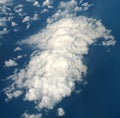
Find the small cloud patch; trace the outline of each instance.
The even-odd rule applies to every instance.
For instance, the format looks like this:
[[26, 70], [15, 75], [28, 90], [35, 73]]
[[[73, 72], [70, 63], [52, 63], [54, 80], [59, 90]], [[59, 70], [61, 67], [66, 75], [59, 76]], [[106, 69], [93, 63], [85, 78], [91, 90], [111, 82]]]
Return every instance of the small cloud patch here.
[[60, 117], [65, 115], [65, 112], [63, 108], [58, 108], [57, 111], [57, 115], [60, 116]]
[[6, 59], [4, 67], [13, 67], [18, 65], [17, 62], [11, 59], [10, 59], [7, 61]]

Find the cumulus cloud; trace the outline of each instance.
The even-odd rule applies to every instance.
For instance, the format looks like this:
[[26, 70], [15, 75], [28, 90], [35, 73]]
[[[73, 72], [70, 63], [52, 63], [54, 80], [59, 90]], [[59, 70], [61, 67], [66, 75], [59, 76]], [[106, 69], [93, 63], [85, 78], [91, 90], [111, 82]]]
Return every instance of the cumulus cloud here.
[[13, 60], [11, 59], [7, 60], [9, 61], [5, 61], [5, 65], [3, 66], [7, 67], [11, 67], [19, 65]]
[[11, 23], [11, 27], [12, 25], [13, 27], [17, 26], [17, 23], [12, 21]]
[[[78, 12], [83, 11], [85, 11], [89, 9], [93, 4], [90, 4], [87, 2], [80, 1], [80, 5], [78, 2], [79, 1], [73, 0], [69, 1], [71, 2], [65, 2], [63, 1], [61, 2], [59, 7], [61, 8], [65, 8], [65, 10], [66, 10], [68, 11], [66, 12], [71, 12], [71, 10], [74, 11]], [[71, 9], [72, 8], [74, 9]], [[66, 8], [67, 7], [67, 9]]]
[[23, 13], [25, 12], [24, 9], [24, 5], [23, 4], [19, 4], [15, 6], [14, 11], [16, 13], [20, 16], [22, 17], [27, 15], [25, 14], [27, 13]]
[[0, 32], [0, 38], [4, 35], [8, 33], [9, 32], [7, 28], [3, 28]]
[[[39, 15], [36, 13], [32, 16], [34, 17], [26, 16], [24, 17], [22, 21], [22, 23], [26, 23], [26, 22], [30, 25], [32, 25], [28, 22], [32, 20], [35, 21], [37, 21], [39, 19]], [[27, 29], [28, 29], [28, 28], [27, 27]]]
[[52, 3], [53, 5], [53, 0], [45, 0], [43, 3], [43, 7], [46, 6], [49, 8], [53, 8]]
[[23, 50], [19, 47], [16, 47], [14, 50], [14, 52], [20, 51]]
[[[9, 32], [8, 28], [7, 27], [7, 21], [9, 21], [11, 17], [8, 18], [4, 16], [2, 17], [0, 17], [0, 37], [1, 37]], [[2, 8], [0, 4], [0, 15], [1, 15], [5, 12], [6, 8]]]
[[[102, 37], [104, 38], [107, 43], [108, 38], [109, 39], [113, 40], [113, 36], [109, 35], [110, 31], [105, 28], [100, 21], [98, 21], [92, 18], [88, 18], [84, 16], [78, 16], [80, 17], [73, 16], [75, 17], [71, 17], [63, 18], [59, 20], [54, 23], [50, 24], [47, 25], [46, 29], [44, 29], [40, 32], [32, 36], [27, 40], [23, 41], [29, 45], [33, 45], [38, 49], [43, 51], [37, 51], [31, 55], [31, 58], [29, 63], [27, 67], [26, 68], [21, 70], [13, 75], [12, 78], [14, 78], [14, 83], [17, 88], [18, 89], [25, 88], [26, 90], [24, 100], [31, 101], [36, 101], [37, 105], [36, 103], [38, 109], [46, 108], [51, 109], [66, 96], [70, 96], [72, 91], [75, 89], [75, 82], [78, 81], [82, 82], [83, 80], [83, 75], [85, 75], [87, 70], [87, 67], [83, 64], [82, 59], [83, 61], [83, 55], [87, 54], [88, 53], [89, 45], [91, 45]], [[12, 91], [10, 91], [10, 94], [12, 94]]]
[[82, 2], [82, 10], [85, 11], [89, 9], [89, 7], [90, 7], [94, 4], [89, 4], [88, 2], [84, 2], [83, 4]]
[[18, 55], [16, 59], [18, 60], [24, 57], [22, 55]]
[[57, 111], [57, 115], [60, 116], [64, 116], [65, 114], [65, 112], [63, 108], [58, 108]]
[[0, 27], [5, 27], [6, 25], [7, 18], [3, 17], [1, 18], [0, 19]]
[[31, 17], [30, 19], [30, 16], [25, 16], [22, 21], [24, 23], [30, 21]]
[[43, 6], [47, 6], [50, 5], [50, 0], [46, 0], [43, 2]]
[[33, 17], [34, 18], [30, 18], [34, 21], [37, 21], [39, 18], [39, 16], [36, 12]]
[[[71, 94], [75, 89], [75, 82], [84, 83], [84, 77], [87, 73], [87, 66], [83, 63], [83, 59], [84, 55], [88, 54], [89, 46], [97, 42], [101, 42], [105, 45], [113, 45], [114, 41], [114, 37], [110, 34], [110, 30], [106, 29], [104, 25], [98, 20], [84, 16], [76, 16], [73, 11], [73, 6], [76, 7], [76, 2], [73, 0], [68, 3], [72, 5], [66, 6], [67, 10], [62, 11], [62, 7], [51, 17], [49, 18], [49, 22], [45, 28], [36, 34], [21, 42], [34, 47], [35, 51], [31, 55], [28, 65], [24, 68], [14, 72], [14, 74], [7, 78], [13, 81], [11, 88], [10, 86], [5, 92], [8, 98], [12, 99], [12, 97], [16, 97], [14, 94], [15, 91], [21, 91], [24, 89], [25, 92], [23, 94], [24, 98], [23, 99], [27, 101], [32, 101], [35, 103], [35, 107], [39, 110], [45, 108], [49, 109], [53, 109], [55, 105], [59, 102], [64, 98], [71, 95]], [[104, 43], [100, 40], [104, 38]], [[25, 117], [28, 118], [27, 114]]]
[[21, 118], [42, 118], [42, 115], [40, 114], [29, 114], [25, 112], [22, 116]]
[[13, 59], [16, 60], [16, 61], [21, 59], [25, 57], [26, 57], [26, 53], [25, 55], [19, 55]]
[[103, 40], [102, 45], [108, 46], [113, 45], [114, 46], [116, 42], [113, 38], [112, 40], [104, 41]]
[[17, 90], [13, 92], [13, 94], [6, 93], [6, 95], [9, 97], [5, 99], [7, 100], [5, 101], [9, 101], [10, 99], [19, 97], [23, 92], [21, 90]]
[[[65, 1], [60, 2], [59, 7], [58, 13], [57, 11], [52, 17], [51, 17], [47, 19], [47, 23], [50, 23], [51, 25], [51, 23], [56, 21], [57, 19], [58, 21], [58, 18], [70, 17], [71, 15], [73, 18], [75, 13], [76, 15], [76, 12], [82, 12], [87, 10], [88, 8], [89, 10], [89, 6], [90, 7], [94, 4], [89, 4], [88, 2], [84, 2], [84, 4], [81, 0], [81, 6], [79, 6], [79, 4], [76, 0], [72, 0], [68, 2], [63, 2]], [[88, 5], [83, 5], [86, 4]]]
[[40, 13], [46, 13], [50, 11], [48, 9], [44, 9], [40, 11], [42, 12]]
[[38, 1], [35, 1], [33, 4], [33, 6], [40, 7], [40, 5]]

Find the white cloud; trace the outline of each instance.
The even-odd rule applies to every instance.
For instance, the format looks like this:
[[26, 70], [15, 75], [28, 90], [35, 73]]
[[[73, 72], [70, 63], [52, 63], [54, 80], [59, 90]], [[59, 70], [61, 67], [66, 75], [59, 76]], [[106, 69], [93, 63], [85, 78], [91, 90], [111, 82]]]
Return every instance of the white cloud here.
[[11, 27], [12, 25], [13, 27], [17, 26], [17, 23], [12, 21], [11, 23]]
[[38, 1], [36, 1], [33, 3], [33, 7], [34, 6], [40, 7], [40, 5]]
[[[87, 66], [83, 62], [83, 56], [88, 54], [89, 46], [104, 38], [104, 42], [101, 42], [105, 45], [113, 45], [114, 41], [114, 37], [110, 34], [110, 30], [107, 30], [103, 24], [99, 21], [95, 19], [82, 16], [76, 16], [73, 8], [76, 8], [77, 4], [74, 0], [66, 3], [62, 5], [56, 13], [50, 18], [49, 18], [47, 26], [42, 30], [36, 34], [25, 40], [21, 43], [25, 43], [28, 45], [34, 46], [35, 51], [31, 55], [28, 65], [24, 68], [14, 72], [14, 74], [7, 78], [13, 81], [13, 83], [5, 92], [8, 98], [12, 99], [12, 97], [16, 97], [14, 94], [15, 91], [21, 91], [24, 89], [25, 93], [23, 93], [24, 98], [23, 99], [27, 101], [32, 101], [35, 103], [35, 107], [39, 110], [45, 108], [49, 109], [53, 109], [55, 105], [59, 102], [64, 98], [71, 95], [71, 94], [75, 89], [75, 82], [85, 83], [83, 78], [87, 73]], [[62, 7], [66, 8], [63, 12], [61, 9]], [[25, 118], [31, 117], [28, 115], [26, 115]], [[46, 4], [50, 2], [46, 0]], [[83, 5], [86, 6], [88, 5]], [[26, 18], [29, 19], [31, 18]]]
[[[91, 45], [102, 37], [105, 38], [106, 42], [110, 37], [113, 41], [113, 37], [109, 34], [109, 30], [105, 29], [101, 22], [91, 18], [88, 18], [84, 16], [78, 16], [80, 17], [73, 16], [75, 17], [63, 18], [61, 19], [52, 24], [50, 24], [42, 31], [30, 37], [30, 39], [26, 40], [25, 39], [25, 43], [36, 46], [36, 47], [41, 49], [42, 51], [43, 52], [32, 53], [30, 61], [28, 65], [25, 69], [20, 70], [20, 72], [17, 72], [11, 77], [14, 78], [14, 84], [16, 84], [17, 89], [21, 88], [25, 88], [26, 90], [25, 97], [24, 99], [28, 101], [36, 101], [37, 108], [40, 109], [44, 108], [51, 109], [66, 96], [70, 96], [75, 87], [75, 81], [83, 81], [83, 74], [86, 75], [87, 67], [83, 64], [82, 59], [83, 59], [83, 55], [88, 53], [89, 45]], [[12, 90], [10, 93], [12, 94]]]
[[[68, 2], [61, 1], [63, 2], [61, 2], [59, 7], [62, 8], [63, 8], [67, 11], [65, 12], [79, 12], [88, 10], [93, 4], [90, 4], [87, 2], [80, 1], [80, 7], [78, 1], [74, 0], [72, 0]], [[66, 8], [67, 8], [67, 9], [66, 10]]]
[[9, 61], [5, 61], [5, 65], [3, 66], [7, 67], [11, 67], [19, 65], [13, 60], [11, 59], [7, 60]]
[[17, 90], [12, 93], [14, 94], [9, 94], [9, 92], [6, 93], [8, 97], [6, 100], [7, 101], [8, 101], [14, 97], [16, 98], [20, 96], [23, 92], [21, 90]]
[[10, 31], [6, 28], [3, 28], [0, 32], [0, 37], [1, 37], [9, 32]]
[[22, 21], [23, 23], [27, 22], [31, 20], [30, 16], [25, 16]]
[[50, 0], [46, 0], [43, 2], [43, 6], [47, 6], [50, 5]]
[[14, 50], [14, 52], [20, 51], [23, 50], [19, 47], [16, 47]]
[[42, 13], [46, 13], [50, 11], [47, 9], [44, 9], [40, 12]]
[[60, 116], [64, 116], [65, 114], [65, 112], [63, 108], [58, 108], [57, 111], [57, 115]]
[[28, 22], [32, 20], [35, 21], [37, 21], [39, 19], [39, 15], [36, 13], [32, 16], [34, 17], [26, 16], [24, 17], [22, 21], [22, 23], [26, 23], [27, 21], [27, 27], [29, 27], [25, 29], [29, 29], [29, 28], [31, 24]]
[[53, 0], [46, 0], [43, 2], [43, 6], [47, 6], [49, 8], [53, 8], [52, 3], [53, 5]]
[[22, 7], [24, 6], [21, 5], [19, 5], [15, 7], [14, 10], [20, 17], [21, 15], [21, 17], [26, 15], [26, 13], [24, 13], [24, 11]]
[[40, 114], [29, 114], [25, 112], [21, 117], [22, 118], [42, 118], [42, 115]]
[[74, 93], [79, 94], [82, 90], [80, 88], [79, 90], [75, 90]]
[[32, 24], [28, 23], [27, 22], [26, 29], [28, 29], [32, 26], [30, 25]]
[[22, 55], [18, 55], [16, 59], [18, 60], [24, 57]]
[[26, 53], [25, 55], [19, 55], [15, 58], [13, 59], [15, 60], [19, 60], [25, 57], [26, 57]]
[[113, 45], [114, 46], [116, 42], [113, 38], [112, 40], [104, 41], [103, 40], [102, 45], [108, 46]]
[[34, 18], [30, 18], [34, 21], [37, 21], [39, 18], [39, 16], [36, 12], [33, 17]]
[[13, 30], [14, 32], [18, 32], [20, 30], [18, 28], [14, 28]]
[[84, 2], [82, 5], [83, 12], [84, 11], [85, 11], [89, 9], [89, 7], [93, 6], [93, 4], [89, 4], [88, 2]]
[[76, 12], [80, 12], [85, 11], [89, 9], [89, 7], [90, 7], [94, 4], [90, 4], [86, 2], [85, 3], [81, 3], [81, 5], [79, 8], [78, 3], [76, 0], [72, 0], [68, 2], [61, 1], [63, 2], [60, 2], [59, 7], [58, 13], [57, 11], [52, 17], [47, 19], [47, 23], [48, 23], [52, 24], [50, 23], [54, 22], [59, 18], [70, 17], [71, 15], [73, 18], [75, 13], [76, 15]]
[[6, 17], [2, 17], [1, 19], [0, 17], [0, 27], [5, 27], [6, 25], [7, 18]]

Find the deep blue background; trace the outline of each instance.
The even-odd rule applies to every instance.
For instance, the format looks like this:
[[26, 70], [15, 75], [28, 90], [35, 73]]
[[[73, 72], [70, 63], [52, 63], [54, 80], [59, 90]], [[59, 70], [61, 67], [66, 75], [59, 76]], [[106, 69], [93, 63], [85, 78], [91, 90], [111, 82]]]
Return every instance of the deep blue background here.
[[[70, 97], [69, 98], [65, 98], [62, 102], [57, 105], [54, 110], [50, 111], [48, 116], [45, 116], [45, 118], [55, 118], [59, 117], [56, 114], [56, 110], [59, 106], [64, 108], [66, 113], [67, 114], [63, 117], [66, 118], [120, 118], [120, 40], [119, 42], [120, 36], [120, 13], [119, 15], [120, 7], [120, 1], [118, 0], [111, 0], [107, 1], [103, 0], [86, 0], [92, 3], [94, 3], [94, 5], [89, 11], [84, 13], [84, 15], [98, 19], [101, 19], [103, 23], [108, 29], [112, 29], [112, 34], [114, 35], [117, 42], [115, 46], [113, 47], [109, 47], [110, 51], [108, 54], [108, 48], [101, 46], [92, 46], [90, 49], [89, 54], [85, 57], [85, 61], [88, 67], [88, 73], [86, 77], [88, 83], [86, 86], [82, 86], [82, 92], [78, 95], [74, 94]], [[2, 46], [0, 46], [0, 78], [1, 80], [0, 87], [1, 90], [3, 86], [7, 86], [7, 82], [3, 82], [3, 78], [11, 74], [14, 69], [15, 68], [8, 69], [2, 68], [4, 60], [11, 58], [15, 56], [15, 53], [13, 53], [13, 49], [17, 46], [13, 45], [16, 41], [22, 39], [20, 38], [25, 37], [30, 34], [35, 32], [36, 31], [33, 32], [33, 29], [38, 29], [37, 24], [33, 24], [32, 28], [28, 31], [24, 32], [24, 31], [17, 34], [13, 34], [13, 36], [11, 32], [10, 36], [6, 37]], [[17, 99], [13, 99], [13, 100], [7, 103], [5, 101], [5, 95], [2, 93], [0, 93], [0, 118], [20, 118], [20, 116], [28, 107], [34, 114], [34, 110], [32, 108], [33, 104], [25, 102], [27, 103], [22, 102], [21, 98]], [[20, 52], [23, 54], [27, 53], [29, 55], [31, 51], [27, 51], [29, 47], [23, 47], [24, 52]], [[18, 63], [21, 65], [28, 58], [26, 57], [25, 59]], [[43, 26], [42, 24], [41, 27]]]

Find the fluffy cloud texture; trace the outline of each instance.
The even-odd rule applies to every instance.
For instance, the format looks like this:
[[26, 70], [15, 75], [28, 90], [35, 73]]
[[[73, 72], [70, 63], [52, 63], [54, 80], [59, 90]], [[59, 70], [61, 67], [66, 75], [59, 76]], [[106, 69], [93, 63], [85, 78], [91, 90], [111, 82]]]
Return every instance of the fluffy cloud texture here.
[[[37, 0], [24, 0], [24, 2], [20, 1], [6, 0], [0, 0], [0, 25], [1, 29], [0, 34], [0, 38], [2, 38], [6, 35], [10, 33], [12, 30], [15, 34], [15, 32], [19, 32], [19, 31], [23, 30], [23, 27], [21, 27], [21, 24], [24, 24], [25, 28], [24, 26], [25, 30], [26, 30], [30, 29], [33, 23], [38, 21], [42, 22], [41, 17], [44, 14], [55, 10], [52, 10], [58, 5], [55, 5], [56, 0], [45, 0], [41, 1]], [[70, 2], [59, 1], [60, 5], [59, 4], [59, 8], [65, 9], [64, 8], [69, 11], [73, 10], [77, 12], [84, 11], [88, 10], [92, 5], [87, 2], [72, 0], [68, 1]], [[35, 10], [33, 10], [30, 12], [29, 12], [28, 8], [32, 8]], [[17, 17], [19, 20], [19, 22], [17, 22]], [[58, 13], [62, 11], [57, 12]], [[26, 9], [27, 7], [28, 9]]]
[[25, 112], [22, 116], [21, 118], [41, 118], [43, 116], [40, 114], [29, 114]]
[[[44, 108], [51, 109], [64, 98], [71, 95], [71, 94], [75, 89], [75, 82], [80, 82], [80, 83], [84, 82], [84, 77], [87, 72], [87, 68], [85, 64], [84, 66], [83, 59], [84, 55], [88, 54], [89, 46], [95, 43], [100, 42], [101, 39], [101, 38], [105, 38], [103, 42], [101, 41], [105, 46], [113, 45], [115, 44], [114, 37], [110, 34], [110, 30], [107, 30], [103, 24], [99, 21], [95, 19], [82, 16], [78, 16], [68, 11], [68, 9], [73, 9], [73, 5], [75, 7], [77, 6], [71, 2], [75, 2], [73, 0], [69, 3], [70, 4], [64, 12], [60, 10], [51, 17], [47, 26], [42, 30], [36, 34], [21, 42], [34, 47], [35, 51], [31, 55], [28, 65], [24, 68], [14, 72], [15, 73], [8, 78], [13, 80], [12, 86], [5, 89], [5, 92], [8, 97], [8, 99], [12, 99], [13, 97], [17, 97], [22, 94], [22, 92], [24, 96], [24, 100], [28, 101], [32, 101], [35, 103], [35, 107], [39, 110]], [[14, 95], [17, 90], [21, 94]], [[25, 91], [24, 94], [23, 90]], [[26, 117], [27, 118], [27, 114]]]
[[57, 111], [57, 115], [60, 116], [60, 117], [65, 115], [65, 112], [63, 108], [58, 108]]
[[19, 47], [16, 47], [13, 51], [15, 52], [23, 50]]
[[13, 60], [11, 59], [7, 60], [9, 61], [5, 61], [5, 65], [3, 66], [7, 67], [11, 67], [19, 65]]
[[[109, 33], [110, 31], [106, 29], [105, 28], [100, 21], [97, 21], [94, 19], [83, 16], [75, 17], [76, 16], [73, 17], [63, 18], [52, 24], [50, 24], [44, 29], [40, 32], [32, 36], [27, 40], [26, 39], [24, 43], [29, 43], [27, 44], [33, 45], [37, 48], [35, 52], [31, 55], [31, 58], [29, 63], [27, 67], [14, 74], [11, 78], [15, 78], [13, 84], [17, 85], [17, 89], [25, 88], [26, 90], [25, 96], [24, 99], [30, 101], [36, 101], [37, 104], [36, 104], [39, 109], [45, 108], [52, 109], [56, 103], [60, 102], [64, 97], [72, 95], [71, 94], [71, 93], [75, 88], [75, 82], [78, 81], [83, 81], [83, 75], [85, 75], [87, 70], [87, 67], [83, 64], [82, 59], [83, 61], [83, 55], [87, 54], [88, 52], [89, 46], [91, 45], [98, 40], [99, 40], [103, 37], [106, 41], [113, 40], [113, 35], [112, 37]], [[10, 92], [8, 93], [12, 95], [12, 91], [8, 91]]]

